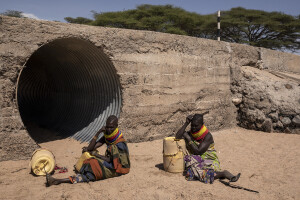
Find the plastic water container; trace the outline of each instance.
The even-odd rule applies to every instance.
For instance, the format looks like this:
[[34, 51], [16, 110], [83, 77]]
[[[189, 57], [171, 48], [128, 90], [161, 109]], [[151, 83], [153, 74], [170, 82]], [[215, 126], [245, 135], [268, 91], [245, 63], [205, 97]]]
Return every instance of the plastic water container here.
[[184, 164], [184, 156], [186, 152], [186, 145], [184, 139], [177, 140], [175, 137], [165, 137], [163, 141], [163, 163], [165, 171], [176, 173], [183, 172], [184, 170], [185, 165]]
[[39, 176], [42, 175], [46, 175], [46, 171], [48, 173], [50, 173], [54, 170], [55, 166], [55, 158], [53, 154], [53, 153], [46, 149], [42, 148], [34, 151], [34, 152], [32, 155], [30, 164], [31, 170], [34, 174]]
[[84, 152], [79, 159], [75, 165], [75, 167], [74, 165], [76, 171], [79, 172], [83, 164], [84, 160], [94, 157], [95, 156], [90, 155], [90, 153], [88, 152]]

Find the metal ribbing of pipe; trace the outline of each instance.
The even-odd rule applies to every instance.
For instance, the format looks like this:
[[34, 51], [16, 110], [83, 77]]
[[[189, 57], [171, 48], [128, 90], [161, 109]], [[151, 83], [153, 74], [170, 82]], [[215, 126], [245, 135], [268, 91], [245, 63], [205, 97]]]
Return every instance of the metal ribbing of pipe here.
[[[17, 98], [20, 114], [24, 124], [32, 138], [37, 141], [43, 133], [40, 129], [48, 130], [48, 135], [37, 142], [43, 142], [46, 137], [51, 137], [51, 134], [63, 137], [72, 137], [80, 141], [90, 141], [94, 135], [105, 123], [105, 121], [109, 115], [114, 115], [119, 116], [121, 106], [120, 83], [113, 64], [103, 52], [90, 42], [81, 39], [73, 38], [65, 38], [63, 39], [58, 39], [41, 47], [31, 55], [20, 74], [17, 87]], [[29, 128], [34, 126], [39, 128], [37, 129]], [[48, 140], [52, 140], [51, 138], [46, 138]]]

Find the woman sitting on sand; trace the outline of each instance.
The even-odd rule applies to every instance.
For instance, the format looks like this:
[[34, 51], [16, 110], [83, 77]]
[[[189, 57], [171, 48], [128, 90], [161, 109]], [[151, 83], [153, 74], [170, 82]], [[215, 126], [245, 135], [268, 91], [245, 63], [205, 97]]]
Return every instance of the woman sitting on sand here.
[[[180, 128], [176, 134], [176, 139], [180, 139], [184, 137], [186, 142], [188, 151], [191, 155], [185, 156], [186, 172], [186, 176], [187, 180], [199, 180], [206, 183], [208, 182], [212, 183], [216, 179], [222, 179], [226, 178], [231, 182], [235, 182], [240, 178], [240, 173], [234, 177], [228, 170], [221, 171], [219, 160], [217, 156], [216, 152], [214, 148], [214, 142], [212, 134], [209, 131], [203, 124], [203, 115], [207, 113], [201, 114], [197, 114], [188, 116], [184, 125]], [[185, 129], [191, 122], [191, 130], [186, 133]]]
[[[63, 179], [56, 179], [52, 177], [48, 174], [46, 176], [47, 186], [56, 185], [63, 183], [74, 183], [94, 181], [110, 178], [118, 176], [129, 173], [130, 168], [129, 153], [127, 145], [120, 130], [118, 128], [118, 118], [113, 115], [108, 118], [106, 122], [106, 126], [101, 128], [96, 134], [88, 146], [83, 148], [83, 153], [87, 151], [97, 158], [91, 158], [84, 161], [82, 167], [76, 175]], [[105, 143], [107, 144], [107, 148], [105, 156], [98, 154], [97, 148], [101, 147]], [[96, 141], [98, 137], [101, 132], [104, 132], [104, 137]]]

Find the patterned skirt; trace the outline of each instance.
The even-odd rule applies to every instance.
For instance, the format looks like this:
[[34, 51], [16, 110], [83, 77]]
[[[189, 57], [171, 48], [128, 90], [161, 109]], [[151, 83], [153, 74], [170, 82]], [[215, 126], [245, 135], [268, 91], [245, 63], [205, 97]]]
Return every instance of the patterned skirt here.
[[[214, 148], [214, 144], [211, 144], [206, 152], [200, 156], [201, 155], [186, 155], [184, 159], [185, 161], [186, 180], [200, 180], [201, 182], [208, 183], [208, 182], [213, 183], [214, 179], [214, 175], [215, 177], [217, 171], [221, 171], [219, 160], [217, 156], [216, 152]], [[200, 144], [195, 141], [196, 145]], [[192, 152], [190, 151], [190, 153], [194, 153]]]

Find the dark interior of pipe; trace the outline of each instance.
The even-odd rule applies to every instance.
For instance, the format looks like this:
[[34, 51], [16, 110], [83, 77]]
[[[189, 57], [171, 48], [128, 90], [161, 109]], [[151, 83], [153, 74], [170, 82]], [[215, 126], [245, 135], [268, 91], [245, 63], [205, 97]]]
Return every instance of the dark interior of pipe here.
[[23, 122], [27, 130], [33, 139], [39, 143], [60, 138], [72, 137], [80, 141], [89, 141], [94, 135], [105, 123], [106, 118], [110, 115], [114, 115], [119, 116], [121, 105], [120, 85], [119, 78], [112, 63], [103, 51], [88, 41], [75, 38], [65, 38], [53, 41], [44, 45], [34, 52], [26, 63], [20, 74], [17, 87], [17, 98], [20, 114]]

